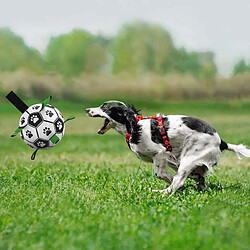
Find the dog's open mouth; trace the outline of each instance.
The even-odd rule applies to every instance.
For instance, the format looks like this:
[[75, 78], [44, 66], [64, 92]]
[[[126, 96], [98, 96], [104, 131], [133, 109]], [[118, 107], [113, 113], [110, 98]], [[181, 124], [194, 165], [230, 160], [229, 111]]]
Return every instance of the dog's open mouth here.
[[103, 134], [107, 131], [107, 127], [110, 121], [106, 118], [105, 117], [104, 124], [100, 130], [99, 128], [98, 134]]

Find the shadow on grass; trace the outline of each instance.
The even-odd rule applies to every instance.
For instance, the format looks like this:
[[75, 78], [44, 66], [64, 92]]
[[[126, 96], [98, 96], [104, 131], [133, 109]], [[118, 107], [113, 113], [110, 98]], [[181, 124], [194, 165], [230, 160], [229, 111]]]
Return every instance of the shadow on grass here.
[[215, 183], [208, 183], [207, 185], [207, 189], [203, 191], [198, 188], [195, 184], [191, 183], [187, 183], [182, 187], [175, 192], [178, 194], [193, 195], [194, 193], [201, 194], [201, 193], [208, 194], [221, 193], [226, 191], [230, 191], [243, 190], [245, 189], [243, 184], [239, 183], [231, 183], [227, 184]]

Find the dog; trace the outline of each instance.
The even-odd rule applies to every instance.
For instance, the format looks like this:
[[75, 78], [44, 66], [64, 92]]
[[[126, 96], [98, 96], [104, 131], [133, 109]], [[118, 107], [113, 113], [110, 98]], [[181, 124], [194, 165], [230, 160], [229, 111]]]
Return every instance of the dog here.
[[[100, 107], [88, 108], [85, 111], [88, 116], [105, 118], [103, 126], [99, 129], [98, 134], [104, 134], [110, 129], [114, 129], [126, 138], [129, 148], [140, 158], [145, 161], [153, 163], [156, 177], [170, 184], [166, 189], [152, 191], [159, 192], [170, 193], [175, 191], [183, 186], [186, 179], [191, 178], [196, 181], [197, 186], [200, 190], [204, 191], [207, 187], [205, 179], [208, 171], [213, 169], [213, 166], [217, 165], [223, 150], [227, 150], [234, 151], [240, 160], [243, 157], [250, 157], [250, 150], [243, 145], [235, 145], [224, 142], [213, 127], [206, 122], [197, 118], [181, 115], [158, 115], [154, 117], [144, 118], [138, 113], [141, 111], [132, 106], [119, 101], [106, 101]], [[177, 172], [173, 177], [170, 168]]]

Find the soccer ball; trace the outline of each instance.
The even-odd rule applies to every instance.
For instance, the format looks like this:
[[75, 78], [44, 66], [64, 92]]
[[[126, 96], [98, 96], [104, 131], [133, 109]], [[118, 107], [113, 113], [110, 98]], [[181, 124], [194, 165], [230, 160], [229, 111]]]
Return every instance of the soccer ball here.
[[19, 123], [19, 127], [22, 128], [21, 133], [21, 137], [27, 145], [33, 148], [38, 149], [47, 149], [57, 145], [62, 138], [65, 130], [64, 119], [62, 115], [58, 109], [48, 104], [43, 108], [43, 104], [36, 104], [31, 106], [24, 112], [20, 118]]

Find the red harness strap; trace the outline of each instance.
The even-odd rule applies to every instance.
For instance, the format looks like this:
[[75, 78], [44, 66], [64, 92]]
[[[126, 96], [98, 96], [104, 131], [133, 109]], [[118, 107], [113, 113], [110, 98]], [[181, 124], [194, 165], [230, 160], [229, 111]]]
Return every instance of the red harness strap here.
[[[154, 116], [144, 117], [140, 115], [136, 116], [135, 118], [138, 123], [140, 120], [147, 119], [157, 119], [160, 132], [161, 135], [163, 140], [164, 146], [165, 146], [167, 151], [172, 151], [172, 148], [170, 144], [165, 130], [163, 124], [163, 117], [161, 116]], [[131, 135], [128, 132], [126, 135], [126, 141], [129, 148], [130, 149], [131, 149], [129, 140], [130, 140]]]
[[130, 150], [131, 150], [130, 143], [129, 141], [131, 136], [128, 132], [126, 135], [126, 142]]

